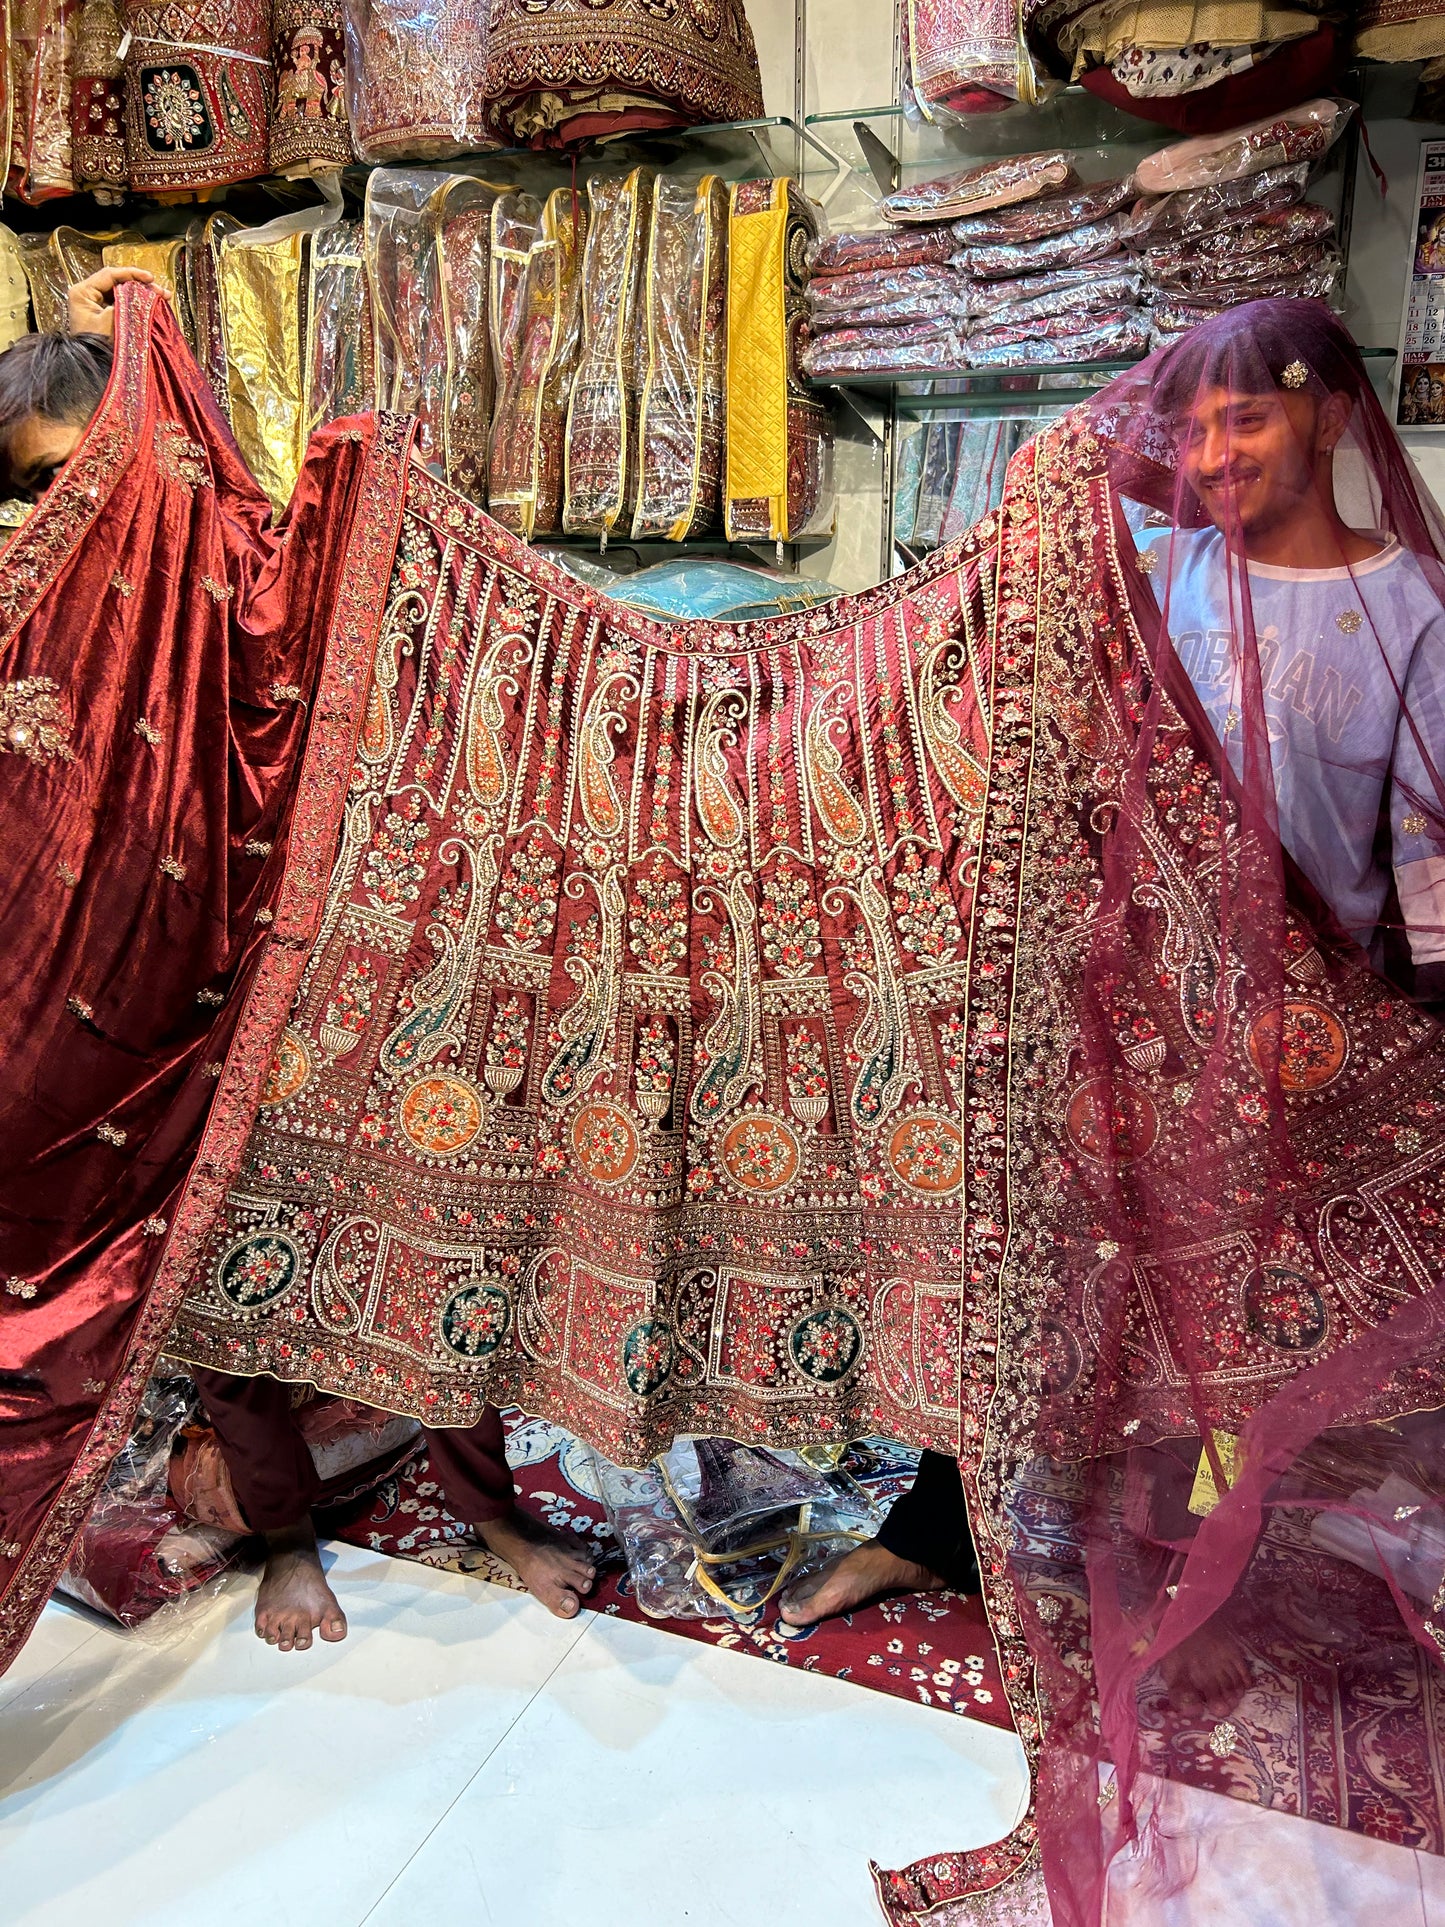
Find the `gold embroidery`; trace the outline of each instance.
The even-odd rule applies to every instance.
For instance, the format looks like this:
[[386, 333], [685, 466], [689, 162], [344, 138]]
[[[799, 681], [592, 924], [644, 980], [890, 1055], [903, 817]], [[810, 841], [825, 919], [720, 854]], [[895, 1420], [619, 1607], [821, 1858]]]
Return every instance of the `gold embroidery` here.
[[1137, 557], [1137, 565], [1140, 573], [1146, 576], [1152, 576], [1157, 569], [1158, 559], [1157, 551], [1153, 547], [1142, 550]]
[[1400, 829], [1403, 834], [1414, 836], [1424, 834], [1428, 827], [1427, 819], [1423, 814], [1418, 812], [1407, 815], [1401, 822]]
[[223, 1063], [219, 1061], [205, 1063], [202, 1068], [204, 1076], [214, 1079], [219, 1079], [223, 1071]]
[[1336, 618], [1337, 627], [1343, 633], [1349, 635], [1357, 633], [1362, 628], [1364, 617], [1358, 609], [1348, 609], [1339, 613]]
[[302, 697], [302, 691], [299, 685], [274, 682], [271, 686], [270, 694], [273, 701], [278, 702], [291, 702], [300, 701]]
[[71, 995], [66, 1000], [66, 1009], [77, 1017], [87, 1022], [93, 1019], [93, 1007], [77, 996]]
[[68, 741], [73, 725], [59, 696], [57, 684], [50, 677], [36, 676], [0, 685], [0, 748], [40, 764], [53, 759], [73, 761], [73, 754]]
[[127, 1132], [122, 1128], [114, 1125], [107, 1121], [97, 1126], [97, 1136], [101, 1141], [116, 1147], [123, 1146], [127, 1140]]
[[264, 925], [270, 925], [274, 920], [274, 913], [270, 908], [264, 907], [256, 911], [255, 922]]
[[205, 988], [197, 992], [196, 1001], [200, 1005], [210, 1007], [218, 1007], [225, 1002], [225, 993], [218, 989]]
[[103, 1394], [106, 1388], [103, 1380], [95, 1378], [88, 1378], [82, 1381], [82, 1390], [85, 1394], [95, 1396]]
[[234, 592], [230, 586], [219, 582], [208, 575], [202, 578], [203, 588], [218, 602], [231, 598]]
[[160, 861], [159, 868], [161, 873], [177, 881], [184, 881], [187, 873], [185, 865], [174, 856], [167, 856]]
[[111, 586], [116, 589], [123, 598], [129, 598], [133, 592], [132, 584], [122, 575], [118, 573], [111, 577]]
[[151, 746], [157, 746], [163, 741], [162, 733], [150, 723], [148, 719], [142, 716], [134, 724], [134, 733], [140, 736]]
[[63, 860], [57, 864], [57, 875], [59, 879], [66, 888], [74, 888], [79, 882], [79, 873]]
[[193, 492], [198, 487], [209, 486], [211, 478], [206, 463], [205, 450], [201, 445], [189, 439], [179, 422], [161, 422], [155, 430], [154, 447], [157, 464], [164, 476]]
[[18, 1559], [23, 1549], [22, 1542], [18, 1541], [0, 1541], [0, 1557], [9, 1560]]
[[255, 858], [265, 858], [271, 853], [272, 843], [268, 840], [250, 839], [244, 847], [244, 852], [247, 856]]
[[142, 1228], [144, 1236], [163, 1236], [167, 1229], [167, 1222], [164, 1217], [154, 1216], [145, 1220]]
[[6, 1280], [5, 1289], [7, 1294], [23, 1300], [29, 1300], [35, 1298], [38, 1289], [36, 1285], [17, 1276], [11, 1276]]

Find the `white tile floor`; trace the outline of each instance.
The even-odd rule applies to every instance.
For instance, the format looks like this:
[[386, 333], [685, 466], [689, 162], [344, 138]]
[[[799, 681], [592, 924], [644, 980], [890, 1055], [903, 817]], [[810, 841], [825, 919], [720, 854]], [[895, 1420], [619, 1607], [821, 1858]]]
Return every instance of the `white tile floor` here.
[[[604, 1616], [558, 1623], [519, 1594], [342, 1546], [333, 1555], [353, 1629], [345, 1644], [283, 1658], [253, 1639], [248, 1582], [238, 1582], [168, 1647], [125, 1638], [53, 1605], [0, 1689], [0, 1924], [19, 1927], [429, 1927], [442, 1920], [499, 1927], [881, 1927], [866, 1869], [1001, 1837], [1026, 1796], [1021, 1756], [1011, 1735], [833, 1681]], [[1185, 1789], [1165, 1789], [1159, 1818], [1197, 1875], [1186, 1906], [1141, 1890], [1127, 1856], [1117, 1865], [1108, 1927], [1445, 1927], [1445, 1863]]]
[[1008, 1830], [1026, 1793], [1021, 1756], [1012, 1736], [841, 1683], [594, 1614], [565, 1625], [518, 1594], [341, 1546], [334, 1556], [353, 1630], [345, 1644], [282, 1657], [253, 1639], [247, 1586], [217, 1601], [179, 1644], [158, 1650], [52, 1605], [0, 1691], [0, 1919], [6, 1927], [362, 1927], [413, 1927], [442, 1918], [512, 1927], [879, 1927], [866, 1861], [898, 1865], [940, 1848], [982, 1843]]

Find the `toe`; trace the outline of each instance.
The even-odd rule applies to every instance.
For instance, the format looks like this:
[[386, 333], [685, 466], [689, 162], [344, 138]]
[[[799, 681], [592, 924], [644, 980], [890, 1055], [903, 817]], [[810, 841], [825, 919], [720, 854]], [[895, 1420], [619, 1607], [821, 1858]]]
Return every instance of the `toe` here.
[[347, 1631], [347, 1623], [343, 1615], [338, 1610], [328, 1614], [321, 1624], [320, 1633], [323, 1640], [334, 1642], [345, 1639]]
[[580, 1609], [580, 1603], [576, 1595], [569, 1591], [564, 1590], [558, 1595], [556, 1603], [552, 1609], [557, 1616], [566, 1619], [574, 1618]]

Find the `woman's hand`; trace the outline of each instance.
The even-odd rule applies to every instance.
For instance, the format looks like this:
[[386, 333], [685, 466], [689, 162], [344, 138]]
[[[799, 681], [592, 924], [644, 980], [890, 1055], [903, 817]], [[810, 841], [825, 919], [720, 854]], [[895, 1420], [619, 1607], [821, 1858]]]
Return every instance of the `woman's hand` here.
[[149, 270], [130, 266], [104, 267], [68, 289], [69, 329], [71, 333], [89, 333], [113, 339], [115, 314], [113, 291], [118, 284], [129, 281], [152, 283], [155, 277]]

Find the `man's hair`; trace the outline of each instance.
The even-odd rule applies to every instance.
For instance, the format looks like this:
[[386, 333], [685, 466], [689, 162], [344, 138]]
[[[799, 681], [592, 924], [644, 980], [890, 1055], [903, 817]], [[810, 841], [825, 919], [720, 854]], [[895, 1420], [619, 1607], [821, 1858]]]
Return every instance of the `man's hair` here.
[[85, 333], [48, 332], [24, 335], [0, 355], [0, 479], [8, 479], [11, 439], [22, 421], [35, 416], [74, 426], [87, 426], [103, 398], [113, 365], [113, 345], [103, 336]]
[[1166, 417], [1188, 414], [1203, 389], [1220, 386], [1246, 395], [1305, 387], [1317, 399], [1337, 391], [1356, 399], [1368, 383], [1358, 351], [1342, 323], [1322, 301], [1289, 298], [1249, 302], [1195, 328], [1161, 355], [1153, 382], [1152, 407]]

